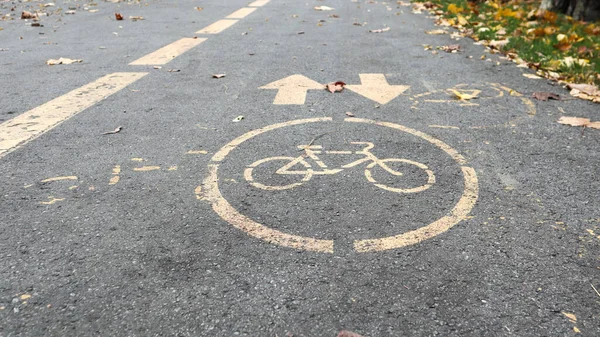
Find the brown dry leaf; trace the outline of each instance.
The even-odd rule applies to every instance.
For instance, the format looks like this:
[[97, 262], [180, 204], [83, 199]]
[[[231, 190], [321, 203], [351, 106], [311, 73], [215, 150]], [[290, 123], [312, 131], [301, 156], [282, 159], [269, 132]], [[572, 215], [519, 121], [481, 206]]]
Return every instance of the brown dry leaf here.
[[316, 6], [315, 5], [314, 10], [319, 11], [330, 11], [335, 9], [327, 6]]
[[425, 31], [425, 33], [431, 35], [435, 35], [448, 34], [449, 32], [445, 30], [441, 29], [435, 29], [437, 30]]
[[112, 131], [110, 131], [102, 133], [102, 135], [114, 134], [119, 133], [122, 129], [121, 125], [120, 127], [119, 125], [117, 128]]
[[346, 114], [345, 112], [346, 116], [351, 117], [355, 117], [355, 115], [351, 112], [346, 112]]
[[558, 121], [558, 123], [567, 125], [576, 126], [582, 126], [585, 128], [589, 128], [600, 129], [600, 121], [593, 122], [592, 123], [590, 119], [587, 118], [571, 117], [562, 116]]
[[38, 18], [37, 14], [26, 11], [23, 11], [21, 15], [21, 19], [38, 19]]
[[550, 99], [558, 100], [562, 100], [559, 95], [553, 93], [547, 92], [534, 92], [531, 97], [542, 101], [547, 101]]
[[140, 16], [129, 16], [129, 20], [130, 19], [135, 22], [136, 21], [140, 20], [144, 20], [144, 17]]
[[370, 33], [380, 33], [385, 32], [390, 30], [390, 27], [386, 27], [386, 28], [374, 30], [369, 30]]
[[83, 61], [80, 59], [76, 59], [62, 58], [62, 57], [58, 59], [51, 59], [46, 62], [48, 66], [49, 65], [57, 65], [64, 64], [66, 65], [74, 63], [80, 63]]
[[115, 13], [115, 19], [118, 20], [123, 20], [123, 16], [119, 13]]
[[592, 101], [600, 104], [600, 90], [597, 86], [586, 84], [568, 84], [567, 87], [571, 90], [570, 94], [575, 97]]
[[523, 76], [531, 79], [541, 79], [543, 78], [539, 76], [534, 74], [526, 73], [524, 74], [523, 75]]
[[358, 26], [362, 26], [362, 24], [358, 22], [354, 22], [353, 25]]
[[224, 77], [227, 75], [225, 74], [213, 74], [212, 77], [215, 78], [219, 79]]
[[336, 81], [338, 82], [332, 82], [325, 85], [325, 89], [331, 92], [332, 93], [338, 92], [342, 92], [346, 83], [345, 83], [341, 81]]
[[442, 46], [441, 49], [447, 52], [452, 53], [458, 52], [460, 49], [461, 48], [460, 45], [456, 44], [454, 45]]
[[340, 16], [336, 14], [332, 14], [330, 15], [329, 16], [329, 17], [334, 18], [340, 18]]
[[457, 99], [462, 100], [469, 100], [478, 98], [476, 94], [472, 94], [462, 93], [456, 90], [452, 89], [449, 90], [454, 94]]

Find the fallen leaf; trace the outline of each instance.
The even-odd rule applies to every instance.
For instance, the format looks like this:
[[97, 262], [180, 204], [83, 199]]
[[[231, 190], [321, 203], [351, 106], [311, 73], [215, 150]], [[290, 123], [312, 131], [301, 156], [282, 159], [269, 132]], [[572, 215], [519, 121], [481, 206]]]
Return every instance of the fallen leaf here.
[[567, 87], [572, 90], [570, 93], [572, 96], [588, 100], [598, 103], [600, 103], [600, 90], [597, 86], [586, 84], [568, 84]]
[[162, 66], [153, 66], [153, 69], [162, 69]]
[[55, 65], [64, 64], [66, 65], [74, 63], [80, 63], [83, 61], [80, 59], [76, 59], [62, 58], [62, 57], [58, 59], [51, 59], [46, 62], [48, 66], [49, 65]]
[[468, 25], [468, 22], [465, 17], [459, 14], [457, 14], [458, 21], [459, 25], [464, 26]]
[[460, 100], [469, 100], [478, 98], [476, 94], [472, 95], [473, 94], [462, 93], [458, 91], [453, 89], [449, 89], [455, 96], [457, 98]]
[[115, 19], [118, 20], [123, 20], [123, 16], [119, 13], [115, 13]]
[[227, 75], [225, 74], [213, 74], [212, 77], [215, 78], [219, 79], [224, 77]]
[[168, 72], [179, 72], [182, 70], [178, 69], [169, 69]]
[[453, 53], [458, 52], [461, 48], [461, 46], [457, 44], [455, 44], [453, 45], [443, 46], [441, 49], [449, 53]]
[[301, 31], [297, 33], [298, 35], [305, 34], [305, 32], [303, 31]]
[[130, 19], [135, 22], [136, 21], [140, 20], [144, 20], [144, 17], [140, 16], [129, 16], [129, 20]]
[[355, 117], [355, 115], [351, 112], [346, 112], [346, 114], [345, 112], [346, 116], [351, 117]]
[[66, 11], [63, 13], [68, 14], [74, 14], [77, 12], [74, 10], [68, 10], [70, 11]]
[[523, 75], [523, 76], [531, 79], [541, 79], [543, 78], [534, 74], [526, 73], [524, 74]]
[[232, 122], [239, 122], [244, 119], [244, 116], [241, 115], [237, 117], [232, 120]]
[[374, 30], [369, 30], [370, 33], [380, 33], [385, 32], [390, 30], [390, 27], [386, 27], [386, 28]]
[[556, 94], [548, 92], [535, 92], [532, 94], [532, 98], [543, 101], [548, 101], [549, 99], [560, 100], [561, 100], [560, 96]]
[[344, 89], [345, 83], [340, 81], [336, 81], [338, 82], [332, 82], [325, 85], [325, 89], [331, 92], [332, 93], [338, 92], [342, 92]]
[[330, 11], [335, 9], [327, 6], [316, 6], [315, 5], [314, 10], [319, 11]]
[[358, 22], [354, 22], [353, 25], [358, 26], [362, 26], [362, 24]]
[[195, 7], [193, 8], [199, 11], [202, 11], [204, 9], [201, 7]]
[[562, 116], [558, 121], [558, 123], [566, 125], [577, 126], [581, 126], [585, 127], [590, 128], [600, 129], [600, 121], [593, 122], [592, 123], [590, 119], [587, 118], [571, 117]]
[[449, 32], [445, 30], [441, 29], [435, 29], [437, 30], [425, 31], [426, 34], [433, 35], [437, 35], [448, 34]]
[[109, 132], [102, 133], [102, 135], [114, 134], [119, 133], [122, 129], [121, 125], [120, 127], [119, 125], [117, 128], [112, 131], [107, 131]]
[[330, 16], [329, 14], [329, 17], [334, 18], [340, 18], [339, 15], [335, 14], [331, 14]]
[[21, 14], [21, 19], [36, 19], [38, 18], [37, 14], [26, 11], [23, 11]]

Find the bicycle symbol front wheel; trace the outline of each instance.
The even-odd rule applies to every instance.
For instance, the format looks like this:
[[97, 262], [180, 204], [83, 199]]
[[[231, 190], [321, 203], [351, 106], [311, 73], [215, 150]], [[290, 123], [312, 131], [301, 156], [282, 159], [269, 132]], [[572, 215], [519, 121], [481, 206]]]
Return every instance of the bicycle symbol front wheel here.
[[[376, 186], [385, 190], [397, 193], [415, 193], [424, 191], [431, 187], [435, 182], [435, 174], [424, 164], [406, 159], [394, 158], [388, 158], [382, 160], [371, 162], [366, 168], [364, 172], [366, 179]], [[427, 177], [427, 181], [425, 184], [410, 188], [401, 188], [389, 186], [378, 182], [373, 178], [372, 169], [376, 166], [380, 166], [387, 172], [395, 176], [402, 176], [403, 173], [396, 171], [385, 163], [395, 163], [393, 162], [412, 165], [417, 167], [426, 173]]]
[[[303, 165], [306, 170], [302, 171], [281, 171], [285, 166], [296, 160], [296, 158], [290, 157], [269, 157], [256, 161], [247, 167], [244, 172], [244, 177], [252, 186], [266, 190], [282, 190], [291, 189], [300, 185], [312, 178], [313, 172], [308, 163], [303, 160], [299, 161], [299, 164]], [[254, 169], [261, 165], [273, 161], [279, 161], [283, 163], [275, 166], [279, 168], [270, 175], [278, 174], [281, 175], [292, 176], [301, 181], [284, 185], [267, 185], [256, 181], [254, 177]]]

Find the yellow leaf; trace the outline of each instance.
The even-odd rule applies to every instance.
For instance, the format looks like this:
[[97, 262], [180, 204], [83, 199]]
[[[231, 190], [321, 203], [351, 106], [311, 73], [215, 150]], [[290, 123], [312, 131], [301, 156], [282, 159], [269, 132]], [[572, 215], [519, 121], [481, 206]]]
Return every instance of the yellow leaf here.
[[453, 14], [455, 14], [460, 13], [464, 11], [464, 9], [455, 5], [456, 4], [452, 4], [448, 5], [448, 11]]
[[468, 25], [468, 21], [465, 18], [465, 17], [460, 14], [457, 14], [457, 17], [459, 25], [464, 26]]
[[460, 100], [469, 100], [477, 98], [477, 96], [476, 94], [470, 95], [472, 94], [462, 93], [454, 89], [450, 89], [451, 92]]

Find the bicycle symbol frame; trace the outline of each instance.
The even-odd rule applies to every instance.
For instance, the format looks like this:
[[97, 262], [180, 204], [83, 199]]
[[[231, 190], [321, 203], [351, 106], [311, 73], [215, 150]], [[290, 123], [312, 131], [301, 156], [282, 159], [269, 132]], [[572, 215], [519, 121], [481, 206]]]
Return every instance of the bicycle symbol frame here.
[[[335, 123], [332, 117], [318, 117], [313, 118], [293, 120], [270, 125], [246, 132], [223, 146], [214, 154], [208, 166], [208, 174], [203, 181], [195, 190], [196, 198], [210, 203], [214, 212], [229, 224], [251, 236], [276, 245], [307, 251], [326, 253], [334, 253], [334, 238], [320, 238], [287, 233], [271, 227], [267, 224], [259, 222], [242, 213], [230, 204], [222, 194], [219, 187], [219, 167], [228, 156], [243, 143], [256, 137], [275, 130], [298, 125], [309, 125], [313, 123]], [[455, 161], [463, 178], [463, 189], [456, 204], [448, 210], [446, 214], [429, 224], [422, 224], [416, 229], [388, 236], [365, 238], [358, 238], [352, 241], [354, 250], [359, 253], [375, 252], [404, 247], [430, 239], [447, 231], [458, 223], [466, 219], [476, 203], [479, 193], [479, 186], [476, 172], [459, 152], [444, 142], [425, 133], [396, 123], [357, 118], [345, 118], [342, 123], [358, 123], [387, 128], [412, 135], [421, 139], [442, 151]], [[371, 160], [370, 166], [374, 161], [370, 158], [365, 160], [366, 156], [361, 159], [364, 163]]]
[[[310, 180], [315, 175], [334, 175], [347, 169], [363, 164], [367, 163], [364, 173], [367, 180], [378, 187], [391, 192], [400, 193], [415, 193], [424, 191], [431, 187], [435, 182], [435, 175], [426, 165], [412, 160], [401, 158], [392, 158], [380, 159], [373, 154], [370, 150], [374, 148], [374, 144], [370, 142], [350, 142], [350, 144], [366, 146], [361, 151], [322, 151], [322, 145], [297, 145], [298, 149], [304, 150], [304, 153], [297, 157], [275, 156], [262, 159], [256, 161], [247, 167], [244, 172], [244, 177], [252, 186], [266, 190], [283, 190], [295, 188]], [[377, 165], [394, 176], [403, 176], [403, 173], [395, 170], [385, 163], [399, 162], [415, 166], [425, 172], [427, 176], [427, 182], [419, 186], [411, 188], [400, 188], [388, 186], [377, 182], [373, 177], [372, 170]], [[276, 170], [274, 174], [283, 175], [295, 175], [302, 176], [301, 181], [285, 185], [267, 185], [256, 181], [253, 176], [253, 172], [255, 168], [265, 163], [273, 161], [281, 161], [288, 162]], [[331, 169], [317, 156], [322, 153], [337, 155], [364, 155], [364, 157], [335, 169]], [[307, 161], [307, 157], [311, 159], [316, 164], [317, 168], [315, 168]], [[292, 169], [298, 165], [305, 168], [304, 170]]]

